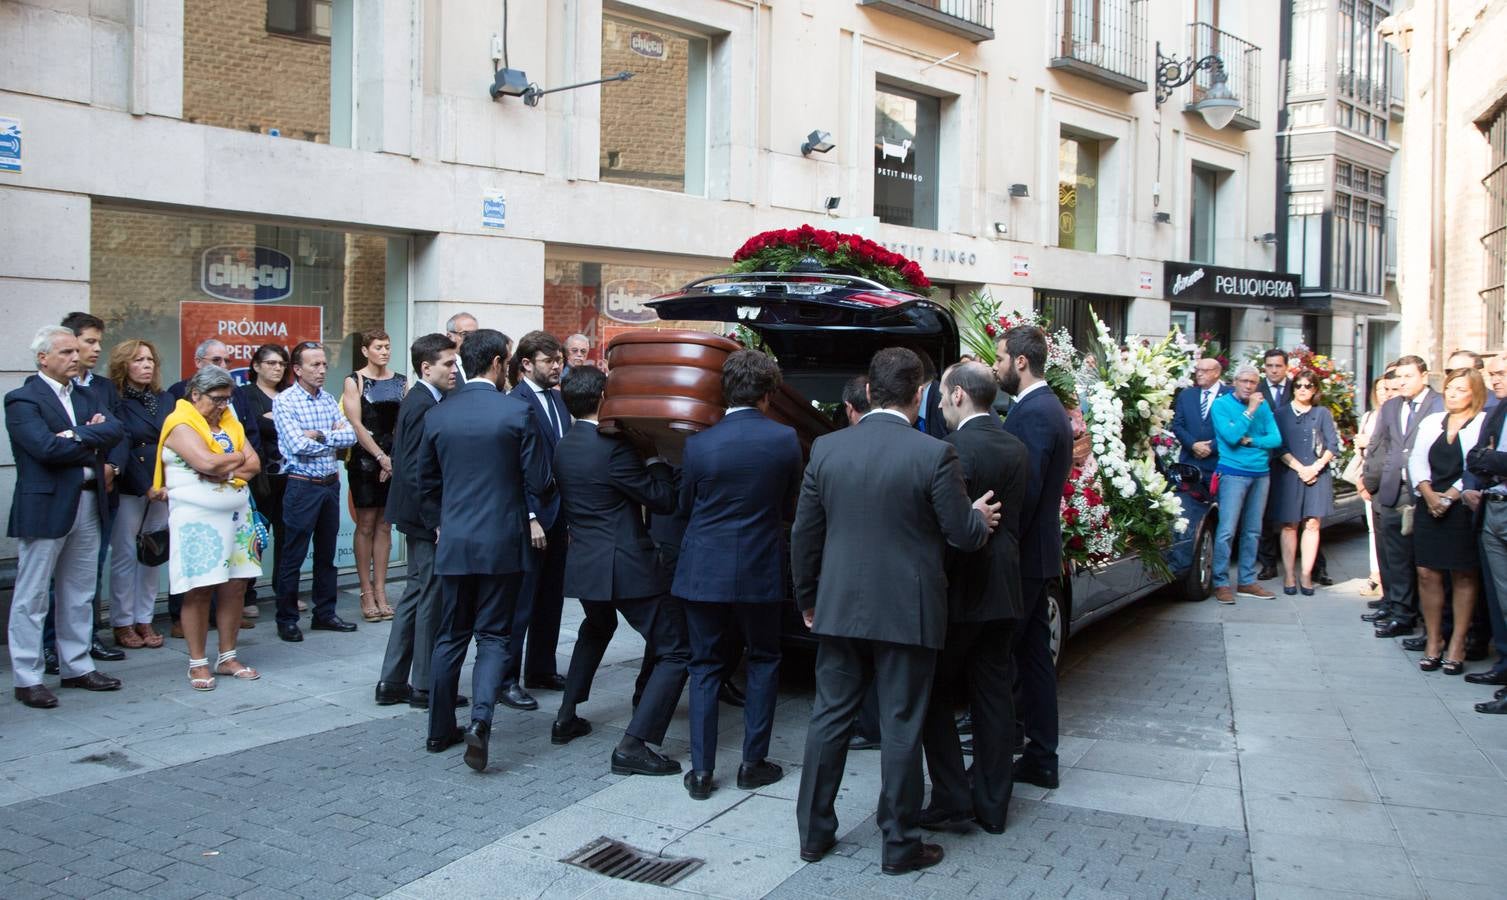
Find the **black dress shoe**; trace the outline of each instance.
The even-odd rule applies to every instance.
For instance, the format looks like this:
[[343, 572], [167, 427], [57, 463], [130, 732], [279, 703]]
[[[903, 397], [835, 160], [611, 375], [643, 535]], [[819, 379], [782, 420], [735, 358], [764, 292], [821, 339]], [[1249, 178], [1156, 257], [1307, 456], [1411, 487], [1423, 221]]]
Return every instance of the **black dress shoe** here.
[[126, 655], [122, 649], [110, 647], [101, 642], [96, 635], [91, 641], [91, 645], [89, 653], [92, 659], [99, 661], [120, 661], [125, 659]]
[[426, 751], [433, 753], [439, 753], [462, 742], [465, 733], [458, 727], [453, 727], [450, 733], [442, 738], [427, 738], [426, 743]]
[[683, 778], [683, 783], [687, 790], [690, 797], [695, 800], [705, 800], [709, 799], [713, 790], [713, 773], [709, 771], [688, 771]]
[[679, 762], [667, 759], [649, 747], [645, 746], [632, 751], [626, 752], [617, 748], [612, 752], [610, 764], [612, 773], [623, 775], [635, 774], [661, 776], [677, 774], [681, 773], [681, 766]]
[[1381, 608], [1386, 602], [1385, 600], [1381, 598], [1371, 600], [1367, 601], [1366, 605], [1368, 608], [1373, 610]]
[[1493, 668], [1483, 672], [1470, 673], [1464, 676], [1465, 681], [1472, 684], [1495, 685], [1507, 685], [1507, 667]]
[[807, 863], [815, 863], [820, 861], [835, 847], [837, 842], [835, 838], [829, 840], [824, 843], [811, 847], [802, 847], [799, 851], [800, 858]]
[[968, 735], [972, 734], [974, 729], [973, 722], [970, 711], [957, 716], [954, 723], [956, 730], [959, 735]]
[[540, 678], [525, 678], [524, 685], [528, 690], [563, 691], [565, 686], [565, 680], [563, 676], [556, 674]]
[[945, 855], [942, 846], [932, 844], [922, 843], [920, 848], [910, 860], [900, 863], [886, 863], [882, 865], [882, 870], [885, 875], [902, 875], [930, 867], [942, 861]]
[[56, 696], [44, 685], [38, 685], [27, 687], [18, 687], [14, 689], [15, 696], [18, 701], [31, 708], [48, 709], [57, 707], [58, 703]]
[[1501, 687], [1496, 690], [1493, 695], [1493, 699], [1502, 699], [1507, 696], [1507, 687]]
[[855, 731], [850, 737], [848, 743], [849, 750], [866, 750], [877, 749], [880, 745], [878, 740], [863, 735]]
[[746, 704], [746, 695], [731, 682], [724, 680], [719, 688], [718, 697], [719, 702], [738, 708], [743, 708]]
[[737, 786], [744, 790], [751, 790], [778, 782], [783, 776], [783, 769], [778, 765], [765, 760], [761, 760], [755, 763], [742, 763], [739, 768], [737, 776]]
[[537, 701], [515, 682], [505, 686], [498, 696], [498, 701], [504, 705], [516, 709], [530, 711], [539, 709]]
[[1317, 585], [1326, 587], [1334, 585], [1334, 579], [1326, 573], [1318, 573], [1313, 575], [1313, 580]]
[[551, 744], [562, 745], [568, 743], [576, 738], [590, 734], [592, 730], [589, 720], [576, 716], [565, 722], [555, 721], [551, 727]]
[[99, 671], [92, 671], [84, 675], [67, 678], [63, 678], [60, 683], [62, 688], [77, 688], [95, 692], [114, 691], [120, 689], [122, 682]]
[[1427, 645], [1427, 634], [1405, 638], [1400, 642], [1403, 649], [1407, 651], [1416, 652], [1425, 650]]
[[1047, 789], [1057, 789], [1059, 785], [1058, 773], [1055, 767], [1048, 769], [1023, 760], [1016, 761], [1013, 767], [1013, 780], [1038, 786]]
[[325, 630], [345, 633], [357, 631], [357, 624], [345, 621], [335, 615], [324, 618], [312, 620], [311, 625], [311, 630]]
[[1003, 834], [1006, 829], [1005, 824], [1000, 824], [990, 823], [976, 817], [973, 822], [988, 834], [995, 835]]
[[55, 648], [45, 648], [43, 654], [45, 673], [48, 675], [58, 675], [60, 670], [58, 657]]
[[1416, 626], [1396, 619], [1390, 619], [1383, 621], [1377, 621], [1374, 633], [1376, 638], [1390, 638], [1410, 635], [1416, 630]]
[[408, 683], [378, 682], [375, 689], [375, 701], [377, 705], [388, 706], [406, 702], [410, 699], [412, 691]]
[[304, 640], [302, 631], [297, 624], [284, 624], [278, 623], [277, 628], [278, 637], [282, 640], [289, 642], [300, 642]]
[[487, 767], [490, 726], [488, 722], [476, 720], [465, 730], [464, 739], [467, 748], [464, 754], [464, 762], [472, 769], [479, 772], [484, 771]]
[[1364, 621], [1371, 622], [1376, 622], [1391, 618], [1391, 614], [1389, 610], [1380, 607], [1363, 614], [1359, 617]]
[[1498, 698], [1491, 701], [1483, 702], [1475, 704], [1474, 708], [1476, 712], [1484, 714], [1507, 714], [1507, 699]]
[[967, 830], [969, 825], [973, 821], [971, 815], [945, 809], [933, 808], [927, 808], [922, 811], [917, 820], [921, 828], [931, 831], [962, 832]]
[[1275, 568], [1265, 567], [1258, 572], [1257, 581], [1271, 580], [1278, 577], [1278, 573]]

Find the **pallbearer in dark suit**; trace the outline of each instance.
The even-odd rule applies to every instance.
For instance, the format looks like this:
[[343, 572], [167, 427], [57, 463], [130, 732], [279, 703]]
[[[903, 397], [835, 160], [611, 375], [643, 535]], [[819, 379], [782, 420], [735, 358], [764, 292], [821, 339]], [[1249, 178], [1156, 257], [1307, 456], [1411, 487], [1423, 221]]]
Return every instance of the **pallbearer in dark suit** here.
[[[443, 608], [439, 638], [432, 656], [428, 750], [440, 752], [465, 738], [465, 763], [478, 771], [485, 770], [494, 702], [509, 662], [507, 639], [530, 548], [527, 495], [548, 499], [554, 491], [538, 434], [529, 420], [530, 412], [524, 402], [497, 391], [505, 367], [506, 337], [492, 329], [480, 329], [470, 335], [462, 348], [462, 360], [472, 379], [425, 416], [425, 435], [420, 451], [420, 509], [424, 527], [439, 530], [433, 571], [442, 579]], [[464, 655], [473, 635], [476, 641], [471, 724], [463, 733], [456, 725], [453, 712]]]
[[1049, 588], [1061, 573], [1060, 498], [1072, 464], [1072, 429], [1066, 410], [1044, 380], [1047, 350], [1046, 334], [1035, 326], [1018, 326], [1009, 330], [998, 342], [995, 374], [1002, 388], [1016, 399], [1003, 428], [1026, 444], [1031, 468], [1021, 522], [1021, 571], [1025, 621], [1017, 633], [1015, 647], [1021, 715], [1029, 744], [1014, 773], [1015, 780], [1050, 788], [1058, 787], [1058, 720], [1055, 665], [1051, 656], [1047, 601]]
[[[511, 634], [511, 667], [506, 673], [500, 701], [514, 708], [532, 710], [539, 706], [527, 689], [561, 690], [564, 679], [557, 673], [556, 656], [563, 600], [563, 584], [568, 547], [558, 494], [547, 499], [530, 497], [530, 528], [536, 558], [525, 575]], [[570, 429], [572, 420], [558, 391], [564, 354], [557, 339], [542, 331], [528, 332], [519, 340], [514, 360], [517, 379], [512, 395], [527, 403], [548, 465], [552, 466], [557, 444]]]
[[675, 596], [684, 597], [691, 641], [690, 729], [692, 765], [684, 780], [691, 797], [704, 800], [711, 795], [717, 748], [718, 692], [729, 673], [725, 666], [727, 635], [732, 631], [747, 647], [747, 686], [745, 698], [743, 754], [737, 781], [739, 788], [751, 789], [780, 780], [782, 769], [766, 760], [776, 700], [780, 657], [780, 603], [786, 599], [783, 522], [792, 517], [803, 464], [802, 452], [794, 429], [767, 419], [765, 412], [782, 379], [775, 360], [758, 351], [745, 350], [732, 353], [723, 365], [722, 390], [728, 413], [715, 426], [686, 440], [679, 506], [690, 513], [672, 589]]
[[818, 862], [835, 844], [838, 823], [834, 808], [856, 714], [870, 684], [877, 684], [881, 729], [881, 793], [876, 817], [883, 834], [882, 871], [897, 875], [933, 865], [943, 858], [942, 847], [923, 843], [917, 822], [923, 795], [921, 736], [937, 651], [944, 645], [947, 611], [944, 557], [948, 544], [969, 553], [983, 546], [1000, 513], [988, 494], [971, 505], [954, 448], [913, 428], [921, 401], [922, 365], [914, 351], [889, 347], [875, 354], [869, 370], [869, 396], [874, 408], [856, 425], [816, 439], [803, 479], [792, 536], [792, 570], [797, 603], [819, 643], [815, 674], [816, 691], [807, 738], [797, 808], [802, 860]]
[[[990, 833], [1002, 833], [1013, 786], [1012, 767], [1016, 725], [1013, 698], [1013, 635], [1025, 611], [1021, 596], [1019, 534], [1029, 466], [1025, 444], [1005, 430], [991, 409], [998, 389], [992, 371], [980, 362], [956, 364], [945, 373], [941, 383], [941, 404], [951, 430], [945, 440], [959, 453], [969, 497], [992, 491], [1001, 505], [1001, 521], [982, 550], [967, 554], [952, 554], [948, 570], [948, 630], [944, 650], [940, 653], [923, 739], [933, 789], [931, 804], [919, 820], [925, 829], [965, 828], [971, 820]], [[966, 676], [974, 739], [974, 761], [971, 793], [953, 713], [953, 699], [961, 676]]]
[[[436, 542], [434, 530], [425, 527], [424, 520], [437, 521], [438, 510], [421, 511], [419, 455], [425, 433], [424, 420], [456, 383], [457, 356], [454, 342], [444, 334], [433, 333], [418, 338], [411, 347], [412, 370], [420, 381], [404, 398], [399, 409], [392, 449], [393, 474], [386, 504], [386, 518], [405, 538], [408, 569], [407, 585], [397, 605], [375, 694], [376, 704], [387, 705], [405, 702], [428, 709], [430, 666], [442, 609], [439, 580], [434, 573]], [[459, 705], [467, 703], [464, 697], [456, 698]]]
[[676, 486], [667, 463], [654, 458], [646, 465], [626, 440], [599, 433], [596, 418], [607, 376], [595, 367], [582, 366], [573, 372], [563, 391], [569, 412], [579, 420], [557, 447], [554, 466], [571, 543], [565, 576], [565, 591], [580, 599], [585, 614], [571, 658], [562, 703], [551, 732], [552, 742], [562, 744], [590, 732], [590, 723], [575, 714], [577, 705], [588, 699], [591, 683], [616, 627], [618, 612], [655, 648], [655, 665], [624, 736], [611, 754], [611, 769], [616, 774], [678, 775], [680, 763], [665, 758], [646, 744], [662, 744], [685, 683], [689, 653], [682, 605], [669, 602], [667, 580], [644, 522], [644, 510], [664, 515], [676, 509]]

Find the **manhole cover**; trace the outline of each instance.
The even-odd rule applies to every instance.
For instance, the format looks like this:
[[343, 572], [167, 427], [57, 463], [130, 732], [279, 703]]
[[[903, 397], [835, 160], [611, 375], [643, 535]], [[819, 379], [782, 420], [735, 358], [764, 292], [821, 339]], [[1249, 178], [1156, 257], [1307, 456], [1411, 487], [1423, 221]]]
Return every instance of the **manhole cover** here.
[[673, 885], [701, 867], [704, 860], [692, 858], [674, 858], [658, 856], [603, 836], [561, 859], [562, 862], [617, 879], [660, 886]]

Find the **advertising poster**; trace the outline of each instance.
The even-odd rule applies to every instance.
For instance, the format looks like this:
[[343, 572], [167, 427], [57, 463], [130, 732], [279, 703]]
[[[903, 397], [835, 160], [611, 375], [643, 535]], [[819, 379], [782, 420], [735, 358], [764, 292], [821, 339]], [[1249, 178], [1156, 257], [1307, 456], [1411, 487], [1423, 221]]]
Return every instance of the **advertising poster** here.
[[267, 343], [275, 343], [290, 348], [302, 341], [322, 341], [322, 307], [266, 304], [228, 303], [182, 301], [180, 305], [180, 378], [187, 378], [195, 371], [194, 352], [199, 342], [216, 337], [229, 347], [229, 369], [239, 384], [250, 381], [250, 363], [256, 348]]

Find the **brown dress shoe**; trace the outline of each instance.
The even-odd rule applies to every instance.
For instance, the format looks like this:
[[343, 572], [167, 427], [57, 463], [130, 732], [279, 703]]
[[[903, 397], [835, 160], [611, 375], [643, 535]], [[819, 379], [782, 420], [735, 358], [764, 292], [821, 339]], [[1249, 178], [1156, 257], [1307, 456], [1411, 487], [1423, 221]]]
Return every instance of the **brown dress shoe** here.
[[1235, 598], [1232, 588], [1226, 586], [1224, 587], [1216, 587], [1214, 591], [1215, 597], [1218, 602], [1225, 604], [1235, 604]]
[[58, 703], [56, 696], [44, 685], [38, 685], [27, 687], [18, 687], [14, 689], [15, 698], [26, 706], [41, 709], [49, 709], [57, 707]]
[[1274, 593], [1264, 588], [1258, 583], [1251, 583], [1237, 586], [1236, 593], [1241, 596], [1258, 599], [1271, 599], [1275, 597]]

